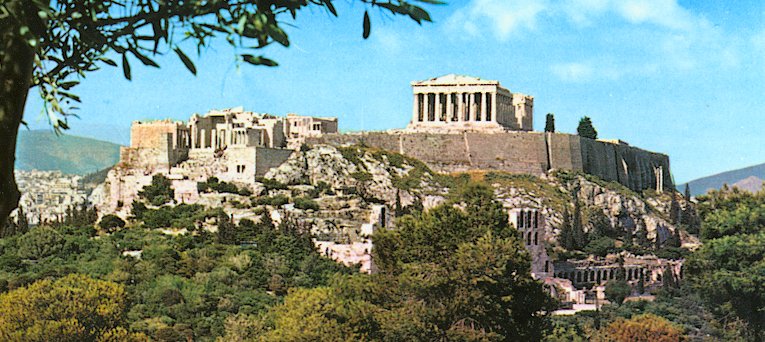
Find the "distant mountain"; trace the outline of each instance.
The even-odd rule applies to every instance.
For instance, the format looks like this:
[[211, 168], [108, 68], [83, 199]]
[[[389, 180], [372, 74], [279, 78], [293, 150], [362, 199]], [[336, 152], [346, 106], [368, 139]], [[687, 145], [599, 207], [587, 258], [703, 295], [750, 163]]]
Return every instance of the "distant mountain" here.
[[[765, 181], [765, 163], [761, 164], [739, 169], [725, 172], [701, 178], [688, 182], [692, 195], [697, 196], [705, 193], [711, 189], [719, 189], [725, 184], [731, 186], [736, 186], [743, 190], [753, 191], [757, 191], [762, 188], [762, 182]], [[685, 184], [681, 184], [677, 187], [680, 191], [684, 191]]]
[[25, 170], [59, 170], [64, 173], [83, 175], [99, 171], [112, 166], [119, 160], [119, 145], [112, 143], [93, 139], [69, 135], [63, 135], [57, 136], [54, 132], [47, 130], [36, 130], [28, 131], [23, 128], [18, 132], [16, 169]]

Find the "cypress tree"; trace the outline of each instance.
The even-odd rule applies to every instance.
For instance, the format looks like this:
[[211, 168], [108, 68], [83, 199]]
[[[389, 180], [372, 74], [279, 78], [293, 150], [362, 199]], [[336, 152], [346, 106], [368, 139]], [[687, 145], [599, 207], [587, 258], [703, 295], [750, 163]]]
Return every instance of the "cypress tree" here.
[[685, 184], [685, 189], [684, 194], [685, 200], [686, 202], [690, 202], [691, 198], [691, 193], [690, 188], [688, 183]]
[[677, 283], [675, 278], [673, 274], [670, 269], [665, 269], [662, 276], [663, 286], [668, 289], [676, 288], [677, 287]]
[[674, 225], [678, 225], [681, 221], [681, 209], [679, 203], [673, 193], [672, 198], [670, 205], [670, 212], [669, 214], [670, 218], [670, 222]]
[[577, 198], [576, 200], [573, 217], [572, 228], [573, 236], [575, 245], [575, 249], [580, 249], [584, 247], [587, 243], [587, 238], [584, 231], [582, 222], [581, 211], [581, 206]]
[[217, 217], [218, 233], [217, 231], [218, 239], [219, 243], [226, 244], [234, 244], [237, 242], [236, 229], [235, 225], [233, 223], [225, 213], [221, 212]]
[[545, 132], [549, 132], [554, 133], [555, 131], [555, 123], [554, 114], [549, 112], [546, 116]]
[[635, 237], [636, 241], [634, 242], [639, 246], [644, 247], [648, 247], [649, 245], [649, 241], [647, 235], [647, 231], [646, 229], [644, 220], [641, 218], [638, 223], [636, 232]]
[[587, 115], [580, 120], [577, 128], [577, 132], [579, 136], [591, 139], [597, 139], [597, 132], [594, 127], [591, 120]]
[[404, 215], [404, 210], [401, 201], [400, 194], [400, 190], [397, 189], [396, 196], [396, 200], [394, 210], [395, 217], [399, 217]]
[[561, 246], [567, 250], [572, 250], [576, 249], [576, 245], [572, 231], [570, 214], [567, 207], [564, 210], [560, 236], [560, 242]]
[[681, 237], [680, 228], [681, 227], [677, 226], [674, 231], [671, 241], [670, 246], [673, 247], [681, 247]]
[[656, 231], [654, 245], [655, 250], [657, 250], [661, 249], [661, 240], [659, 235], [658, 226]]
[[18, 220], [16, 231], [17, 233], [21, 233], [21, 234], [25, 233], [29, 231], [29, 225], [27, 216], [23, 209], [23, 206], [19, 205], [17, 214], [18, 216], [17, 220]]

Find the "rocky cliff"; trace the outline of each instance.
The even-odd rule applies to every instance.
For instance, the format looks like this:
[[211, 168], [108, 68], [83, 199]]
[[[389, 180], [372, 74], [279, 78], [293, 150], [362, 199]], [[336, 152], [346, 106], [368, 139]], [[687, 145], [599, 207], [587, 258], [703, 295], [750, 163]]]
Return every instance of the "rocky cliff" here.
[[[634, 236], [641, 229], [646, 230], [648, 239], [664, 241], [674, 234], [675, 228], [669, 221], [670, 193], [660, 194], [650, 190], [638, 193], [616, 182], [607, 182], [593, 176], [569, 171], [554, 171], [542, 176], [512, 174], [498, 171], [459, 173], [445, 175], [434, 172], [423, 162], [400, 154], [379, 149], [359, 146], [341, 147], [326, 145], [315, 146], [295, 152], [281, 166], [271, 169], [264, 177], [270, 181], [286, 185], [286, 189], [271, 189], [260, 182], [248, 186], [254, 196], [199, 194], [195, 197], [199, 203], [224, 206], [237, 217], [248, 217], [257, 206], [260, 198], [282, 196], [292, 203], [296, 197], [310, 197], [318, 204], [317, 210], [296, 210], [298, 215], [310, 220], [319, 227], [334, 227], [344, 231], [358, 231], [361, 225], [383, 220], [409, 207], [431, 207], [443, 202], [450, 190], [471, 179], [484, 182], [493, 187], [498, 198], [508, 208], [531, 208], [540, 209], [548, 221], [546, 237], [553, 246], [557, 245], [564, 212], [573, 213], [575, 201], [579, 201], [585, 232], [593, 229], [592, 218], [598, 213], [609, 220], [612, 227], [622, 231], [623, 236]], [[692, 245], [698, 241], [684, 232], [681, 236], [684, 243]], [[372, 208], [377, 208], [377, 214], [371, 215]]]

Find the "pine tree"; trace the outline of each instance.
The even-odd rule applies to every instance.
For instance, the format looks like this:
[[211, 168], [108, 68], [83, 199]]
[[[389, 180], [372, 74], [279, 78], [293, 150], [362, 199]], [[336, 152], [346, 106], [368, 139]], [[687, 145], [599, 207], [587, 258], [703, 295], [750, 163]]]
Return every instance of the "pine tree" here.
[[554, 114], [549, 112], [546, 116], [545, 132], [555, 133], [555, 123]]
[[577, 128], [577, 132], [579, 136], [592, 139], [597, 139], [597, 132], [594, 127], [591, 120], [587, 115], [581, 119]]

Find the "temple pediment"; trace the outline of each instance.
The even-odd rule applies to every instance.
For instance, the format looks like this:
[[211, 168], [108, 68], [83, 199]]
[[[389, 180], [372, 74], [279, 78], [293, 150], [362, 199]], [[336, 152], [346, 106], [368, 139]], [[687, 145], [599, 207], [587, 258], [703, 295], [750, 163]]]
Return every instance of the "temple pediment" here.
[[421, 81], [414, 81], [410, 84], [413, 86], [443, 85], [499, 85], [499, 81], [493, 80], [487, 80], [472, 76], [464, 75], [450, 74], [445, 75]]

